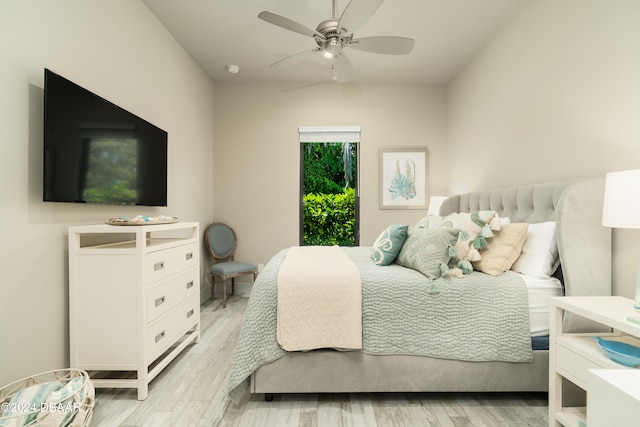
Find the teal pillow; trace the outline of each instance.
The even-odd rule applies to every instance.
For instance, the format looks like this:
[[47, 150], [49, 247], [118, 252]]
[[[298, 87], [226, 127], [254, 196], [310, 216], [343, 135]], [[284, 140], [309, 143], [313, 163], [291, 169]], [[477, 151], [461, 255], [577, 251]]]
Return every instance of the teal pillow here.
[[397, 258], [397, 263], [405, 267], [413, 269], [418, 271], [430, 279], [435, 279], [443, 275], [448, 274], [449, 270], [447, 265], [454, 252], [454, 246], [458, 238], [459, 230], [455, 228], [419, 228], [415, 227], [410, 229], [408, 237]]
[[374, 264], [384, 266], [391, 264], [395, 260], [399, 253], [408, 236], [408, 225], [401, 225], [395, 224], [386, 228], [375, 241], [372, 247], [371, 256]]

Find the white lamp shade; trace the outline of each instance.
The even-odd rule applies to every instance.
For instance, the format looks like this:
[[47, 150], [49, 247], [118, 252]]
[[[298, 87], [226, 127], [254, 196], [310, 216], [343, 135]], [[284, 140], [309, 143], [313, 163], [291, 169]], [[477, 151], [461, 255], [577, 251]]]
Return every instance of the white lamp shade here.
[[602, 225], [617, 228], [629, 228], [636, 229], [640, 228], [640, 170], [629, 170], [609, 173], [606, 175], [604, 199], [603, 210]]
[[429, 215], [435, 215], [435, 216], [439, 215], [439, 211], [442, 204], [448, 197], [449, 196], [431, 196], [429, 202], [427, 213]]

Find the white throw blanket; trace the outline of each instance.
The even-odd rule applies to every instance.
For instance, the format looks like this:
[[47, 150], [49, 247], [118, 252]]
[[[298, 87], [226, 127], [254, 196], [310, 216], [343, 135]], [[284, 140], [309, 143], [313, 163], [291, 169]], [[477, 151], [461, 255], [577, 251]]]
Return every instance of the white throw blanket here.
[[362, 349], [362, 289], [360, 273], [358, 269], [345, 252], [339, 247], [307, 246], [303, 247], [291, 247], [278, 272], [277, 289], [277, 341], [286, 351], [301, 351], [322, 348]]

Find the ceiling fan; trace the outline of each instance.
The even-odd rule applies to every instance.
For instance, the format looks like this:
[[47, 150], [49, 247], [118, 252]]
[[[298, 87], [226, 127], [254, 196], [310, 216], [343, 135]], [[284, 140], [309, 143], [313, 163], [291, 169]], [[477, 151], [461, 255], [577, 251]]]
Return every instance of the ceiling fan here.
[[336, 0], [332, 0], [332, 18], [322, 21], [315, 30], [290, 19], [268, 11], [262, 11], [257, 17], [276, 26], [304, 35], [313, 37], [318, 47], [311, 50], [306, 50], [285, 58], [270, 65], [278, 66], [299, 61], [321, 51], [327, 58], [333, 58], [333, 79], [341, 83], [345, 83], [354, 79], [353, 66], [343, 50], [345, 47], [373, 53], [397, 55], [402, 55], [410, 53], [415, 43], [414, 39], [401, 37], [385, 36], [354, 38], [353, 33], [372, 16], [384, 0], [351, 0], [343, 11], [342, 15], [338, 17], [337, 12]]

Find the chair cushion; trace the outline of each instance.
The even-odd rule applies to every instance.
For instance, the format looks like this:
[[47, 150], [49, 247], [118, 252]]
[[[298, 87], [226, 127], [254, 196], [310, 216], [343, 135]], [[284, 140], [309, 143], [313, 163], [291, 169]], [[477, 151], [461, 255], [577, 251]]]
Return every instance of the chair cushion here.
[[210, 267], [210, 273], [218, 275], [226, 275], [257, 272], [257, 267], [253, 264], [250, 263], [233, 261], [234, 262], [223, 262], [215, 264]]

